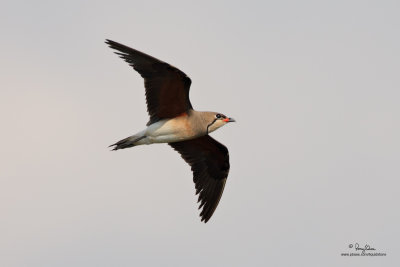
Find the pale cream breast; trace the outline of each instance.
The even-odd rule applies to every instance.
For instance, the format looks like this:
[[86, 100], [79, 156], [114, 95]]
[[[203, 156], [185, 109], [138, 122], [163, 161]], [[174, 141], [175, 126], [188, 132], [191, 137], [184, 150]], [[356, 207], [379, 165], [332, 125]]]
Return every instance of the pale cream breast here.
[[162, 120], [151, 125], [146, 129], [146, 135], [154, 142], [174, 142], [189, 139], [194, 137], [195, 133], [188, 119], [188, 116], [178, 116], [178, 117], [171, 119]]

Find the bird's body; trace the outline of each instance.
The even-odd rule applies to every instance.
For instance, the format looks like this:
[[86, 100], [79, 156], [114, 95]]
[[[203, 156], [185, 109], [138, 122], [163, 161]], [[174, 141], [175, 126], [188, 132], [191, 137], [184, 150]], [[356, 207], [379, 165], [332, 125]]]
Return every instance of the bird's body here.
[[[193, 110], [182, 114], [174, 118], [161, 120], [151, 124], [145, 129], [139, 132], [134, 135], [122, 140], [124, 145], [134, 146], [147, 144], [146, 145], [157, 143], [170, 143], [188, 140], [196, 138], [205, 135], [214, 131], [224, 125], [222, 124], [212, 125], [212, 127], [203, 127], [206, 125], [208, 126], [206, 119], [204, 115], [215, 114], [214, 112], [201, 112]], [[115, 150], [119, 149], [117, 145]]]
[[136, 50], [107, 39], [106, 43], [112, 48], [118, 50], [117, 54], [131, 65], [145, 79], [146, 97], [150, 119], [146, 129], [113, 144], [115, 150], [127, 148], [140, 145], [158, 143], [167, 143], [181, 154], [182, 158], [190, 165], [193, 172], [193, 177], [196, 187], [196, 194], [199, 194], [202, 221], [208, 222], [215, 210], [221, 197], [229, 171], [229, 156], [227, 148], [212, 138], [208, 134], [234, 120], [216, 112], [203, 112], [194, 110], [189, 99], [190, 78], [176, 68], [164, 62]]

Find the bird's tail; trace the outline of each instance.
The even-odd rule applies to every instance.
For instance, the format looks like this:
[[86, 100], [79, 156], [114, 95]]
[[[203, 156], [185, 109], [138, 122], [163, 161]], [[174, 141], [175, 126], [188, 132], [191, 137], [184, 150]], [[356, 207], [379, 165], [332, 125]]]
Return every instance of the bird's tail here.
[[110, 147], [115, 147], [111, 150], [113, 150], [123, 149], [139, 145], [138, 142], [146, 137], [146, 136], [141, 133], [139, 134], [133, 135], [124, 139], [121, 140], [116, 143], [109, 146]]

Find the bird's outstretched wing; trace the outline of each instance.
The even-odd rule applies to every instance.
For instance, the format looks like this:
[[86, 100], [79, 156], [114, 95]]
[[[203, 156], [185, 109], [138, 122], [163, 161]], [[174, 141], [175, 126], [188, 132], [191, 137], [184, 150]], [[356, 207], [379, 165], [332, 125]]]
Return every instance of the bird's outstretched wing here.
[[191, 167], [196, 190], [196, 194], [199, 194], [198, 202], [200, 202], [199, 209], [202, 208], [200, 215], [202, 221], [207, 222], [213, 214], [221, 198], [230, 168], [228, 149], [223, 145], [208, 135], [207, 135], [194, 139], [178, 142], [170, 143], [168, 144], [180, 153], [182, 157]]
[[110, 48], [120, 51], [115, 53], [123, 59], [139, 73], [143, 77], [146, 90], [147, 107], [150, 118], [150, 120], [147, 125], [151, 124], [165, 118], [173, 118], [187, 111], [192, 108], [189, 97], [189, 91], [191, 83], [191, 79], [184, 73], [178, 69], [166, 63], [146, 54], [116, 42], [107, 39], [106, 42]]

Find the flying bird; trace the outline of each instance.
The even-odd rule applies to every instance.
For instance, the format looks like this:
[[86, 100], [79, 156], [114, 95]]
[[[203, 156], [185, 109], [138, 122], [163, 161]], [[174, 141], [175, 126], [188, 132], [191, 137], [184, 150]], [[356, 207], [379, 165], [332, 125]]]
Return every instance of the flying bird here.
[[111, 48], [117, 50], [116, 54], [123, 59], [144, 78], [144, 82], [147, 107], [150, 118], [146, 129], [119, 141], [110, 146], [115, 150], [123, 149], [140, 145], [158, 143], [167, 143], [178, 152], [181, 156], [191, 167], [196, 190], [198, 197], [201, 221], [207, 222], [213, 214], [221, 198], [230, 168], [228, 149], [213, 138], [208, 134], [235, 120], [217, 112], [204, 112], [194, 110], [189, 98], [189, 92], [191, 80], [184, 72], [171, 65], [139, 51], [107, 39], [106, 43]]

